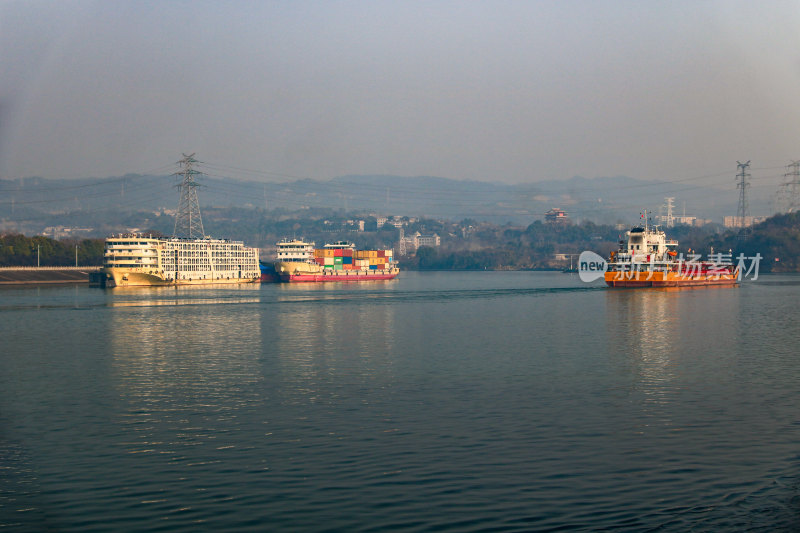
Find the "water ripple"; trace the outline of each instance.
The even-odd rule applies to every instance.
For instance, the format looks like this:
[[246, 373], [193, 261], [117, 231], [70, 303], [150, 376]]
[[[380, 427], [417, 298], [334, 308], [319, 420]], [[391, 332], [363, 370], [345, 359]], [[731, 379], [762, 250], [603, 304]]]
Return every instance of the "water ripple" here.
[[[0, 376], [0, 527], [22, 531], [199, 530], [248, 531], [530, 531], [534, 530], [713, 531], [793, 531], [800, 525], [800, 418], [796, 410], [798, 362], [792, 311], [797, 295], [789, 284], [735, 291], [668, 293], [617, 292], [591, 286], [568, 286], [563, 277], [533, 274], [451, 277], [418, 275], [387, 287], [308, 289], [261, 288], [257, 291], [187, 291], [177, 305], [175, 291], [129, 292], [54, 291], [51, 303], [39, 293], [18, 293], [2, 307], [5, 345]], [[732, 328], [746, 319], [752, 328]]]

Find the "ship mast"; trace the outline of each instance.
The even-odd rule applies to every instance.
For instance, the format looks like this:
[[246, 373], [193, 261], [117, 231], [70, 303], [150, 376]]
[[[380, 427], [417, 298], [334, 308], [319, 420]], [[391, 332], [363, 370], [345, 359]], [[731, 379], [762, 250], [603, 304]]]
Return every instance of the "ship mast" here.
[[192, 168], [194, 163], [198, 163], [193, 154], [189, 155], [183, 154], [184, 158], [177, 162], [183, 169], [173, 175], [182, 179], [176, 186], [181, 190], [180, 200], [174, 226], [173, 237], [198, 238], [205, 237], [196, 189], [200, 185], [194, 181], [194, 177], [203, 173]]

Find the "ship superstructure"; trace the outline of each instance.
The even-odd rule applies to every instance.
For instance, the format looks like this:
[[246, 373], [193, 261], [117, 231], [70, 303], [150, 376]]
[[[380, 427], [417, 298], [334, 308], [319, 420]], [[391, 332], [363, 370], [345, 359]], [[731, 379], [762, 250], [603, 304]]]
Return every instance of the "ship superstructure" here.
[[284, 240], [276, 244], [277, 249], [276, 256], [277, 261], [282, 262], [309, 262], [313, 257], [315, 243], [310, 243], [306, 242], [301, 239], [292, 239], [290, 240]]

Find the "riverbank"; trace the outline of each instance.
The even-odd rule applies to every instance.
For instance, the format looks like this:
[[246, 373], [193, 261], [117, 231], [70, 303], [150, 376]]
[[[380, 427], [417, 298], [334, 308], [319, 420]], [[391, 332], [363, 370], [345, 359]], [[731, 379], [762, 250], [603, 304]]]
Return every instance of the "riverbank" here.
[[28, 285], [51, 284], [88, 284], [89, 280], [90, 274], [99, 271], [101, 267], [97, 266], [80, 266], [78, 267], [0, 267], [0, 285]]

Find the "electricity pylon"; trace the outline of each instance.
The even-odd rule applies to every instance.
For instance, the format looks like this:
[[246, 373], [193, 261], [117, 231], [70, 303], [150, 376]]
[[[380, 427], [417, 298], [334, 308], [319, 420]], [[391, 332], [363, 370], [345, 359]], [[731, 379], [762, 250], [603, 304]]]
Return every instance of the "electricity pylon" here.
[[181, 191], [180, 200], [176, 217], [173, 237], [200, 238], [205, 238], [196, 189], [200, 185], [194, 181], [194, 177], [203, 173], [193, 169], [193, 164], [198, 163], [193, 154], [189, 155], [183, 154], [183, 158], [178, 163], [183, 169], [173, 175], [182, 178], [180, 183], [176, 185]]

